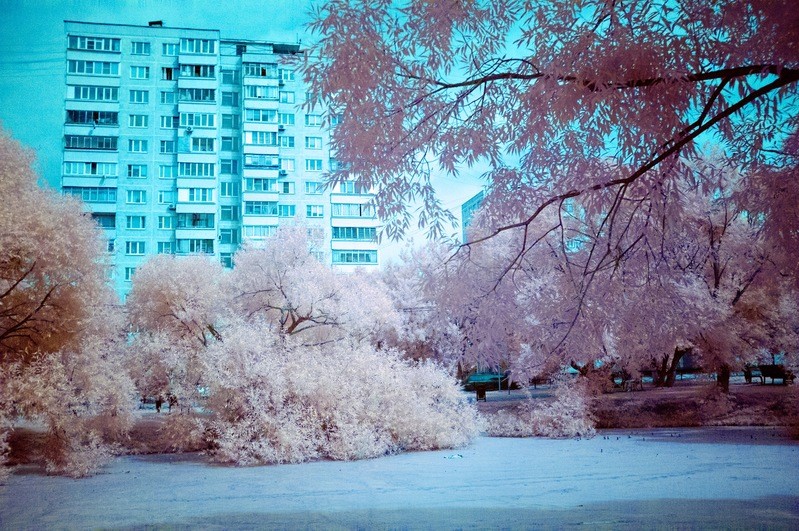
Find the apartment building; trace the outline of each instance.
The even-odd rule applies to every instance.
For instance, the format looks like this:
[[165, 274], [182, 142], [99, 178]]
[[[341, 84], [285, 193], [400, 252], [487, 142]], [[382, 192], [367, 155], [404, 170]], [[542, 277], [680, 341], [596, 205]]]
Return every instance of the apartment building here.
[[324, 185], [325, 173], [337, 167], [330, 149], [330, 128], [336, 126], [336, 118], [317, 108], [307, 108], [308, 93], [299, 76], [281, 60], [300, 51], [298, 44], [223, 39], [217, 30], [166, 27], [159, 21], [142, 26], [65, 21], [67, 39], [62, 192], [82, 199], [106, 235], [114, 286], [123, 297], [129, 291], [136, 268], [149, 256], [159, 253], [184, 254], [207, 253], [231, 268], [235, 252], [243, 242], [261, 242], [285, 222], [307, 225], [315, 253], [323, 262], [339, 268], [378, 265], [376, 234], [378, 223], [371, 202], [374, 196], [351, 180], [327, 189]]

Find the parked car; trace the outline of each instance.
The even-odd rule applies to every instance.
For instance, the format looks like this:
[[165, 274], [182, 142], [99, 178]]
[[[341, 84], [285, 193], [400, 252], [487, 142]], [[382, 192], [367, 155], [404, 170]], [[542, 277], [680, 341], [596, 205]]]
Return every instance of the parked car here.
[[[470, 374], [463, 384], [466, 391], [474, 391], [476, 386], [484, 386], [486, 390], [507, 390], [509, 385], [509, 371], [504, 373], [496, 372], [483, 372], [481, 371]], [[510, 389], [517, 389], [520, 387], [514, 382], [510, 382]]]

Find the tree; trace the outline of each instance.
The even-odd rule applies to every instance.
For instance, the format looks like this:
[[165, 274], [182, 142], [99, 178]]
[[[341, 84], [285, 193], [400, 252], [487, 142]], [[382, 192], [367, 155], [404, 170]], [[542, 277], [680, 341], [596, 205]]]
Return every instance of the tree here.
[[112, 306], [115, 302], [106, 283], [106, 273], [103, 262], [100, 230], [77, 202], [37, 187], [37, 177], [30, 167], [31, 159], [5, 132], [0, 132], [0, 198], [5, 206], [0, 213], [0, 365], [20, 361], [27, 364], [38, 352], [51, 352], [74, 345], [90, 325], [93, 312]]
[[[436, 196], [430, 181], [430, 166], [455, 175], [464, 167], [483, 161], [489, 165], [485, 215], [493, 222], [482, 238], [512, 231], [521, 243], [506, 259], [514, 265], [543, 235], [532, 230], [535, 220], [549, 213], [551, 224], [538, 229], [567, 233], [560, 221], [567, 200], [579, 197], [585, 212], [606, 235], [586, 274], [624, 259], [630, 246], [641, 245], [640, 234], [654, 236], [680, 196], [680, 186], [693, 178], [691, 163], [704, 153], [698, 142], [716, 144], [735, 167], [747, 169], [740, 185], [738, 205], [764, 214], [767, 239], [795, 243], [799, 222], [791, 207], [799, 197], [796, 173], [799, 150], [797, 99], [799, 53], [795, 45], [799, 16], [791, 2], [766, 0], [727, 1], [709, 6], [703, 1], [608, 2], [603, 0], [530, 2], [449, 1], [445, 2], [333, 0], [316, 9], [311, 28], [319, 38], [304, 57], [305, 78], [338, 118], [332, 145], [349, 172], [377, 190], [378, 211], [389, 237], [400, 237], [411, 221], [410, 205], [420, 200], [423, 208], [419, 223], [438, 236], [448, 215]], [[631, 204], [639, 207], [634, 218], [620, 212]]]
[[377, 276], [360, 272], [356, 274], [338, 274], [311, 255], [306, 226], [286, 226], [281, 228], [260, 247], [248, 247], [236, 254], [234, 268], [230, 281], [236, 312], [246, 318], [261, 317], [273, 323], [285, 335], [303, 335], [309, 343], [334, 341], [344, 336], [359, 336], [377, 343], [385, 332], [397, 326], [398, 320], [382, 282]]
[[7, 430], [14, 429], [10, 419], [19, 417], [42, 421], [47, 430], [47, 450], [44, 455], [48, 471], [76, 476], [86, 475], [97, 468], [112, 452], [110, 444], [122, 440], [131, 424], [132, 386], [121, 369], [120, 346], [123, 340], [118, 304], [107, 280], [99, 228], [75, 201], [38, 188], [29, 156], [5, 132], [0, 132], [0, 198], [5, 206], [0, 213], [0, 397], [0, 441], [5, 441]]

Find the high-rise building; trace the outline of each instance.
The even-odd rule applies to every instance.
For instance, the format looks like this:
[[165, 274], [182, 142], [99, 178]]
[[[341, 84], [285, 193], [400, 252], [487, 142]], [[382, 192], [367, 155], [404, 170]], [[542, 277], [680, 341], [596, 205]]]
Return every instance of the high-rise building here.
[[65, 21], [67, 38], [62, 191], [82, 199], [107, 236], [115, 289], [123, 296], [129, 291], [133, 274], [146, 257], [158, 253], [208, 253], [230, 268], [235, 251], [243, 242], [265, 240], [282, 223], [306, 224], [319, 259], [338, 268], [377, 264], [376, 220], [371, 194], [352, 180], [328, 189], [324, 187], [324, 173], [337, 168], [330, 146], [330, 128], [336, 125], [336, 116], [306, 105], [309, 95], [301, 79], [282, 59], [301, 52], [297, 44], [222, 39], [218, 30], [170, 28], [158, 21], [142, 26]]

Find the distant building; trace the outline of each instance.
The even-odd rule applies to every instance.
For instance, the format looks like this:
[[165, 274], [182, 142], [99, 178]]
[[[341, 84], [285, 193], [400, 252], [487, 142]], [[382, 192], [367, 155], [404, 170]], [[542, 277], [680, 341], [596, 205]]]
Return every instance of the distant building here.
[[228, 268], [241, 242], [264, 240], [281, 224], [300, 222], [308, 226], [319, 259], [338, 268], [378, 264], [376, 233], [378, 224], [371, 202], [373, 195], [353, 182], [345, 182], [331, 190], [323, 189], [323, 173], [337, 168], [330, 150], [330, 127], [336, 127], [336, 116], [328, 116], [323, 109], [301, 109], [309, 95], [295, 72], [279, 63], [284, 55], [301, 53], [297, 44], [222, 39], [218, 30], [165, 27], [159, 20], [143, 26], [64, 21], [67, 36], [62, 193], [80, 198], [106, 233], [115, 289], [124, 297], [137, 267], [150, 255], [204, 253], [215, 256]]
[[476, 212], [480, 207], [484, 199], [484, 191], [481, 191], [465, 202], [461, 208], [462, 242], [468, 242], [468, 229]]

